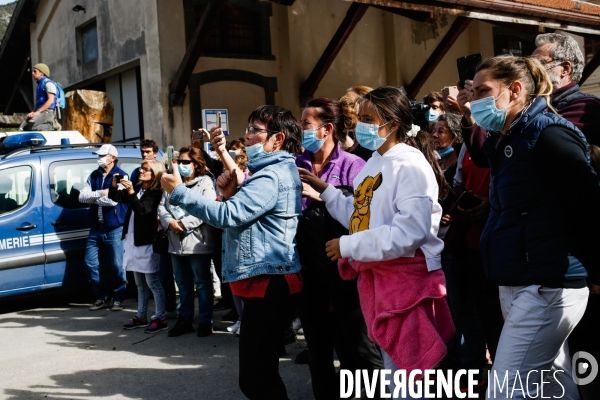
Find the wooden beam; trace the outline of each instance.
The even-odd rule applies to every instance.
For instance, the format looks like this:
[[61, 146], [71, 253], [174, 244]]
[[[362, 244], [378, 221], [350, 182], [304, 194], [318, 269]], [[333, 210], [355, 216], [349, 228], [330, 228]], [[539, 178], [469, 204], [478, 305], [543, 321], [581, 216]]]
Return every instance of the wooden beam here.
[[375, 5], [409, 10], [430, 12], [434, 14], [445, 14], [464, 17], [486, 21], [493, 23], [499, 21], [520, 24], [533, 25], [581, 34], [599, 35], [600, 16], [577, 13], [519, 3], [519, 10], [514, 9], [515, 2], [508, 0], [408, 0], [404, 1], [398, 0], [344, 0], [357, 2], [373, 6]]
[[401, 16], [407, 18], [420, 22], [427, 22], [431, 21], [432, 13], [423, 11], [408, 10], [397, 8], [381, 6], [372, 6], [372, 7]]
[[303, 83], [300, 88], [300, 100], [302, 106], [313, 96], [326, 73], [355, 27], [364, 15], [369, 6], [364, 4], [352, 3], [349, 8], [345, 17], [318, 61], [307, 79]]
[[582, 76], [578, 83], [580, 86], [584, 84], [587, 79], [591, 76], [600, 65], [600, 52], [597, 52], [593, 57], [586, 65], [582, 73]]
[[217, 0], [213, 0], [208, 3], [196, 28], [183, 58], [178, 69], [169, 85], [170, 95], [169, 100], [170, 106], [177, 106], [182, 105], [185, 97], [185, 90], [192, 73], [197, 63], [201, 53], [201, 45], [211, 21], [216, 19], [225, 1]]
[[457, 17], [442, 40], [439, 43], [423, 66], [416, 75], [412, 82], [406, 87], [408, 97], [412, 99], [415, 98], [419, 91], [438, 65], [445, 55], [468, 26], [471, 20], [471, 19], [463, 17]]

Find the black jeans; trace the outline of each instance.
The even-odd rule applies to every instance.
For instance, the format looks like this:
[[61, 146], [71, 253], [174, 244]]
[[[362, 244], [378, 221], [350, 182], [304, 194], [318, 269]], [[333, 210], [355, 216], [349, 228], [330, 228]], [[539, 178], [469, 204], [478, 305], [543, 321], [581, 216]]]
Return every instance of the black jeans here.
[[348, 309], [330, 310], [329, 288], [324, 284], [312, 282], [308, 274], [303, 274], [303, 291], [300, 297], [298, 312], [304, 332], [309, 352], [309, 366], [315, 400], [326, 400], [339, 399], [340, 389], [339, 379], [334, 367], [334, 348], [340, 362], [340, 368], [354, 371], [358, 369], [365, 369], [371, 372], [376, 369], [383, 369], [383, 362], [378, 347], [367, 337], [367, 329], [361, 309], [358, 305]]
[[159, 277], [164, 290], [165, 296], [165, 311], [170, 312], [177, 311], [176, 292], [174, 277], [173, 267], [170, 254], [164, 254], [160, 256], [160, 262]]
[[295, 310], [298, 295], [290, 295], [290, 290], [284, 275], [272, 275], [264, 298], [243, 298], [244, 303], [243, 318], [243, 329], [240, 334], [239, 353], [239, 383], [241, 391], [249, 400], [287, 400], [288, 398], [285, 386], [279, 374], [279, 352], [281, 348], [283, 334], [289, 324]]

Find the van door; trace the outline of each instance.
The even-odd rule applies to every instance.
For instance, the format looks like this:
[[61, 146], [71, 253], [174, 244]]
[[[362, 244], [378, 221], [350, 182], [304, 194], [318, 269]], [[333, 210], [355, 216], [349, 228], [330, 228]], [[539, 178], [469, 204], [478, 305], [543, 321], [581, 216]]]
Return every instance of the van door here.
[[43, 199], [44, 207], [44, 248], [46, 255], [45, 282], [49, 285], [58, 286], [86, 280], [87, 278], [84, 262], [85, 248], [89, 231], [89, 206], [78, 201], [79, 194], [91, 172], [98, 168], [96, 158], [88, 158], [86, 159], [74, 159], [62, 161], [55, 161], [42, 167], [49, 172], [45, 176]]
[[43, 249], [43, 227], [41, 186], [39, 158], [30, 158], [26, 161], [21, 160], [10, 163], [4, 163], [0, 168], [0, 295], [40, 289], [44, 282], [44, 273], [45, 255]]
[[[91, 173], [98, 168], [96, 155], [85, 159], [73, 159], [53, 162], [43, 168], [49, 172], [45, 175], [43, 199], [44, 205], [44, 250], [46, 254], [45, 281], [47, 285], [59, 286], [81, 281], [87, 281], [87, 274], [84, 262], [85, 249], [90, 228], [89, 221], [89, 206], [78, 201], [80, 191]], [[131, 158], [124, 158], [120, 164], [127, 166], [124, 170], [130, 174], [134, 167], [139, 166], [139, 160]]]

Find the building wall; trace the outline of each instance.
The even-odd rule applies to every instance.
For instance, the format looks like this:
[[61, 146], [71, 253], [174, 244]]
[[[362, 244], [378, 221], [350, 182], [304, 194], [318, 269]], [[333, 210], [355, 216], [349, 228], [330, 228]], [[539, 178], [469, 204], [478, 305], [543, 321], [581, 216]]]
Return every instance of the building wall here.
[[[160, 75], [160, 52], [158, 34], [158, 12], [156, 3], [144, 0], [100, 0], [81, 3], [86, 9], [86, 13], [71, 11], [76, 2], [64, 0], [42, 0], [38, 9], [35, 23], [31, 25], [31, 49], [32, 65], [42, 62], [48, 65], [53, 79], [62, 84], [65, 89], [84, 87], [92, 83], [109, 77], [139, 65], [141, 70], [141, 82], [145, 137], [159, 139], [163, 133], [161, 128], [163, 118], [161, 105], [162, 79]], [[81, 60], [78, 29], [96, 19], [98, 43], [98, 59], [84, 65]], [[161, 5], [168, 3], [175, 7], [180, 1], [175, 0], [160, 0]]]
[[[102, 80], [138, 65], [140, 69], [145, 138], [155, 138], [162, 148], [172, 144], [178, 147], [188, 143], [192, 117], [201, 112], [200, 108], [228, 108], [231, 138], [242, 137], [250, 111], [267, 102], [263, 88], [249, 83], [237, 82], [216, 82], [200, 86], [200, 95], [187, 92], [183, 106], [169, 107], [169, 86], [186, 51], [183, 0], [101, 0], [85, 2], [86, 12], [72, 12], [73, 0], [41, 0], [36, 22], [31, 25], [32, 64], [43, 62], [49, 65], [53, 77], [66, 88], [84, 86], [97, 80]], [[370, 7], [350, 36], [318, 87], [314, 97], [326, 96], [339, 99], [351, 85], [360, 84], [376, 87], [384, 85], [400, 86], [409, 84], [451, 26], [454, 17], [441, 14], [434, 23], [421, 23]], [[345, 16], [350, 4], [344, 1], [297, 0], [290, 7], [272, 3], [271, 32], [271, 48], [274, 59], [242, 59], [201, 57], [195, 67], [194, 74], [213, 70], [232, 69], [252, 72], [278, 80], [274, 102], [293, 111], [298, 118], [301, 114], [299, 88], [312, 70]], [[474, 20], [458, 39], [420, 90], [417, 99], [448, 85], [454, 85], [457, 79], [456, 57], [479, 52], [485, 57], [493, 56], [492, 24]], [[96, 18], [100, 54], [96, 63], [84, 66], [79, 59], [77, 28]], [[589, 91], [600, 91], [600, 72], [588, 80]], [[191, 99], [200, 104], [199, 108], [190, 110]]]
[[[350, 36], [321, 82], [314, 97], [340, 98], [351, 85], [360, 84], [376, 87], [386, 85], [400, 86], [409, 84], [451, 26], [455, 17], [443, 15], [433, 24], [421, 23], [370, 7]], [[342, 1], [296, 0], [291, 7], [274, 4], [271, 22], [272, 52], [276, 60], [248, 60], [201, 57], [196, 66], [195, 73], [217, 69], [239, 69], [277, 78], [278, 90], [275, 97], [277, 104], [292, 110], [298, 118], [301, 114], [299, 92], [301, 84], [309, 75], [345, 16], [350, 3]], [[200, 86], [202, 108], [228, 108], [230, 113], [231, 138], [241, 137], [247, 124], [247, 116], [254, 108], [264, 103], [262, 88], [250, 84], [234, 82], [218, 82]], [[492, 25], [472, 20], [469, 27], [459, 38], [418, 94], [417, 99], [421, 99], [425, 94], [448, 85], [453, 85], [457, 82], [456, 57], [481, 52], [485, 56], [493, 56]], [[173, 134], [178, 138], [185, 139], [178, 133]]]

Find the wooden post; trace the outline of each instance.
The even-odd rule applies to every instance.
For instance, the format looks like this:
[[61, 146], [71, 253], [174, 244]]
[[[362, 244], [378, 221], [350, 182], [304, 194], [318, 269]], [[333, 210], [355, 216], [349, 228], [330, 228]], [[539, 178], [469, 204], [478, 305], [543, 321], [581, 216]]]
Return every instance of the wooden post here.
[[368, 5], [357, 3], [352, 3], [349, 8], [345, 17], [307, 79], [303, 83], [300, 88], [300, 102], [303, 107], [313, 96], [326, 73], [355, 27], [361, 19], [369, 7]]
[[580, 86], [584, 84], [587, 79], [593, 74], [600, 64], [600, 51], [593, 56], [593, 57], [586, 65], [582, 73], [582, 76], [578, 83]]
[[178, 106], [182, 105], [185, 97], [185, 90], [191, 75], [200, 56], [201, 50], [201, 43], [211, 21], [217, 17], [225, 1], [217, 0], [212, 0], [207, 6], [198, 25], [195, 30], [182, 61], [169, 86], [170, 93], [169, 102], [170, 106]]
[[471, 19], [463, 17], [457, 17], [444, 37], [437, 46], [423, 66], [416, 75], [412, 82], [406, 87], [407, 93], [409, 98], [414, 99], [424, 84], [433, 72], [442, 59], [458, 38], [468, 26], [471, 20]]

